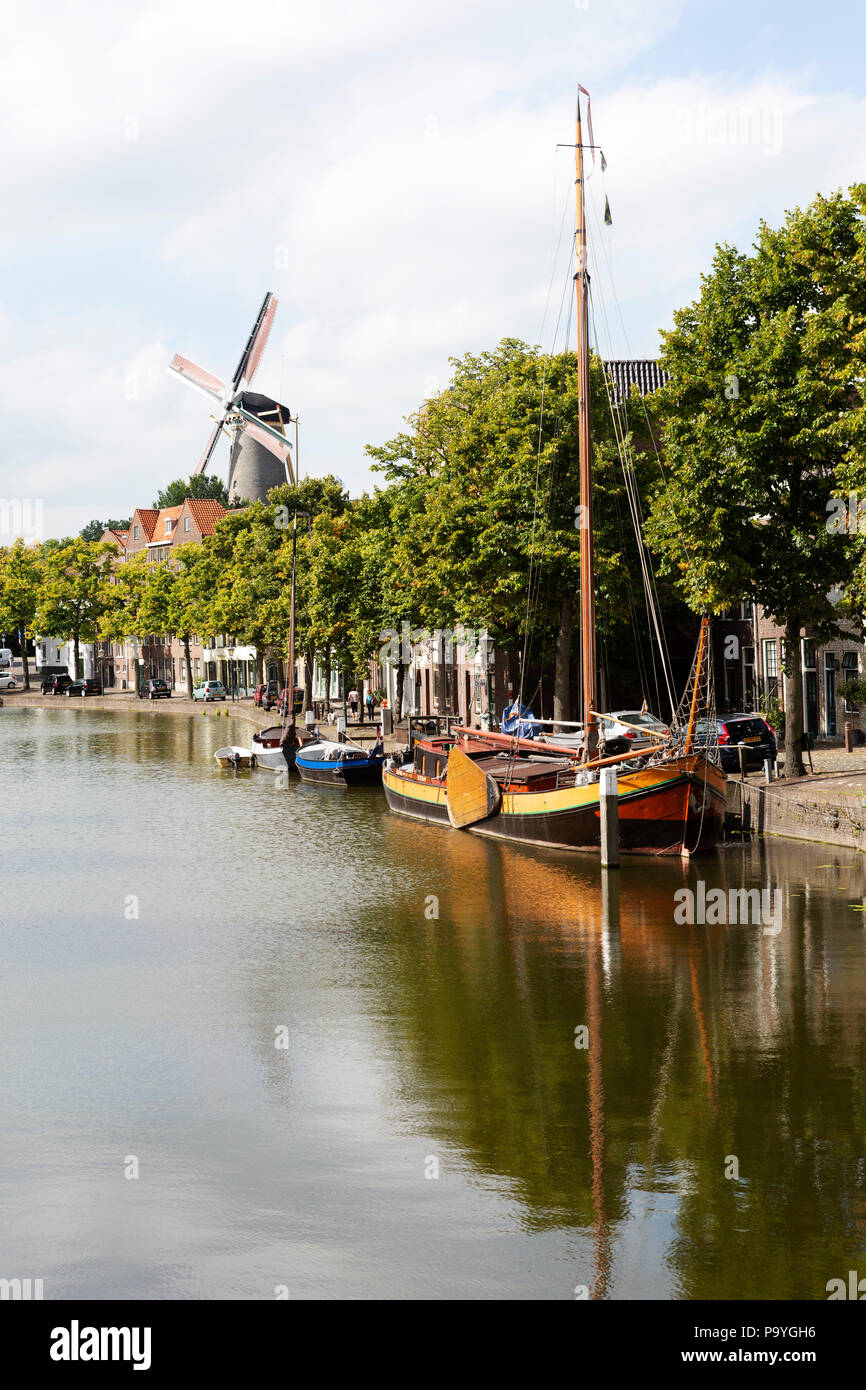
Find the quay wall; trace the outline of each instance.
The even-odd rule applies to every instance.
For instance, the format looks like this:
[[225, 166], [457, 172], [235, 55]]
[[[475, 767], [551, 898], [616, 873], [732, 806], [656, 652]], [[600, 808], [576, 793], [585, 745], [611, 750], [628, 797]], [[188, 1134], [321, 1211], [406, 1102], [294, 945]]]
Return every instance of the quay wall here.
[[803, 778], [791, 783], [747, 781], [728, 777], [726, 833], [732, 838], [754, 834], [770, 835], [840, 846], [866, 851], [866, 780], [855, 792], [846, 787], [844, 793], [835, 788], [828, 778]]

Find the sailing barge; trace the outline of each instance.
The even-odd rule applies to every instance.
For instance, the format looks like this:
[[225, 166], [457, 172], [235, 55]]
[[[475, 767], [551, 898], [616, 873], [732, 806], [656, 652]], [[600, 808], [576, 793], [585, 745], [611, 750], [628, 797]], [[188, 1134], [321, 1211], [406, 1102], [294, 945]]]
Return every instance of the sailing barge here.
[[579, 438], [581, 525], [580, 571], [583, 740], [578, 749], [461, 727], [448, 736], [415, 741], [411, 764], [392, 759], [384, 768], [382, 782], [390, 809], [416, 819], [470, 829], [476, 834], [565, 850], [600, 850], [600, 772], [604, 766], [616, 766], [620, 846], [625, 851], [663, 855], [687, 855], [711, 846], [720, 838], [726, 809], [725, 777], [712, 754], [709, 731], [716, 727], [712, 702], [708, 620], [704, 617], [683, 719], [649, 749], [605, 757], [603, 720], [596, 710], [596, 640], [592, 498], [587, 241], [582, 130], [578, 96], [575, 166], [576, 179], [577, 351], [580, 388]]
[[[491, 746], [490, 736], [459, 728], [451, 737], [415, 742], [413, 764], [385, 768], [382, 781], [390, 809], [416, 819], [454, 825], [448, 792], [449, 761], [457, 749], [483, 779], [492, 804], [489, 813], [465, 826], [478, 834], [560, 849], [597, 851], [600, 846], [599, 781], [593, 770], [567, 758], [539, 755], [539, 749], [506, 751]], [[724, 773], [697, 750], [630, 771], [623, 764], [617, 780], [620, 845], [623, 851], [677, 855], [696, 852], [714, 844], [721, 834], [726, 804]]]

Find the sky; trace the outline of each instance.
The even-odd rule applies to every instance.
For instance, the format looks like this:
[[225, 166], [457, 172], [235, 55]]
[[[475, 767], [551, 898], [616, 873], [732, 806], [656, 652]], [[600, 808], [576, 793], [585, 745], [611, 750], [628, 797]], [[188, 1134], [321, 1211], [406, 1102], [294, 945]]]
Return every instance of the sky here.
[[[761, 220], [777, 225], [789, 209], [866, 177], [866, 12], [846, 3], [673, 0], [439, 0], [434, 4], [403, 0], [245, 0], [50, 3], [7, 3], [0, 108], [3, 141], [0, 304], [0, 534], [75, 534], [90, 518], [126, 517], [196, 465], [211, 429], [208, 401], [165, 373], [176, 351], [225, 378], [233, 371], [266, 290], [280, 299], [274, 329], [254, 384], [299, 415], [301, 473], [336, 473], [354, 495], [381, 482], [364, 451], [404, 430], [406, 417], [449, 380], [449, 358], [491, 349], [506, 335], [551, 350], [565, 343], [557, 312], [568, 285], [573, 189], [572, 149], [577, 82], [591, 92], [594, 134], [608, 161], [588, 181], [600, 347], [606, 357], [654, 356], [675, 309], [693, 300], [719, 241], [749, 249]], [[211, 467], [227, 476], [227, 443]], [[614, 225], [601, 224], [607, 196]]]

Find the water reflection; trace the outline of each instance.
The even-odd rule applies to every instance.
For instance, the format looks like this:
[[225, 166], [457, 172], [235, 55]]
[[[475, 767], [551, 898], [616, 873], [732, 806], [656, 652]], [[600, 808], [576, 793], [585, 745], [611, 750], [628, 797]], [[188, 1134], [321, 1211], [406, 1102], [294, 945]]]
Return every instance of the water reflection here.
[[[440, 833], [435, 880], [411, 884], [392, 920], [397, 977], [379, 984], [391, 999], [389, 1036], [404, 1093], [424, 1097], [430, 1122], [447, 1142], [461, 1145], [479, 1171], [505, 1176], [520, 1195], [528, 1228], [572, 1225], [591, 1235], [590, 1297], [671, 1292], [690, 1298], [822, 1298], [827, 1279], [862, 1260], [864, 1201], [862, 1146], [866, 1106], [862, 1077], [866, 980], [861, 904], [864, 888], [862, 861], [823, 847], [761, 841], [688, 864], [630, 862], [606, 884], [596, 866]], [[675, 890], [702, 877], [710, 888], [780, 887], [783, 897], [782, 930], [775, 936], [759, 925], [677, 926], [673, 919]], [[634, 1265], [639, 1223], [650, 1211], [665, 1212], [663, 1271]], [[418, 850], [418, 831], [395, 820], [385, 827], [389, 858], [401, 862]], [[419, 908], [419, 886], [440, 893], [440, 920], [428, 922]], [[591, 1044], [585, 1053], [573, 1048], [574, 1026], [586, 1022]]]
[[[0, 1104], [0, 1273], [48, 1276], [56, 1296], [272, 1297], [273, 1284], [289, 1280], [293, 1297], [421, 1296], [601, 1298], [814, 1298], [863, 1260], [866, 970], [863, 858], [827, 848], [759, 840], [698, 861], [630, 860], [606, 878], [593, 860], [524, 849], [393, 817], [375, 788], [330, 795], [294, 782], [280, 791], [272, 773], [219, 773], [214, 748], [249, 737], [244, 722], [145, 710], [118, 714], [78, 710], [4, 710], [0, 719], [0, 834], [9, 866], [0, 976], [7, 1068]], [[753, 887], [781, 892], [781, 926], [677, 924], [674, 895], [703, 881], [705, 892]], [[123, 1154], [142, 1150], [147, 1178], [134, 1192], [116, 1176]], [[140, 897], [140, 920], [123, 919], [127, 895]], [[438, 1183], [423, 1177], [428, 1155], [442, 1163]]]

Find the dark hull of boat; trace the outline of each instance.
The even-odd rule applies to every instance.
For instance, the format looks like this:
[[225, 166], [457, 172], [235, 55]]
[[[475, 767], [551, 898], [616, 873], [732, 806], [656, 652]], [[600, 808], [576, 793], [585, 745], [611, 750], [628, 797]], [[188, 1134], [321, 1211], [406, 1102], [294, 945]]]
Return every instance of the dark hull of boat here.
[[[621, 851], [660, 855], [690, 853], [709, 848], [720, 839], [726, 807], [723, 773], [700, 757], [692, 756], [620, 777], [618, 788], [619, 833]], [[504, 792], [499, 812], [469, 828], [476, 834], [558, 849], [598, 851], [600, 847], [600, 817], [597, 783], [581, 788], [562, 788], [552, 792]], [[434, 823], [449, 824], [445, 783], [418, 778], [411, 773], [386, 772], [382, 780], [389, 807], [397, 813]]]
[[375, 763], [364, 762], [339, 764], [331, 763], [305, 764], [296, 757], [295, 768], [304, 782], [318, 785], [335, 787], [350, 787], [380, 784], [382, 777], [383, 760], [379, 759]]

